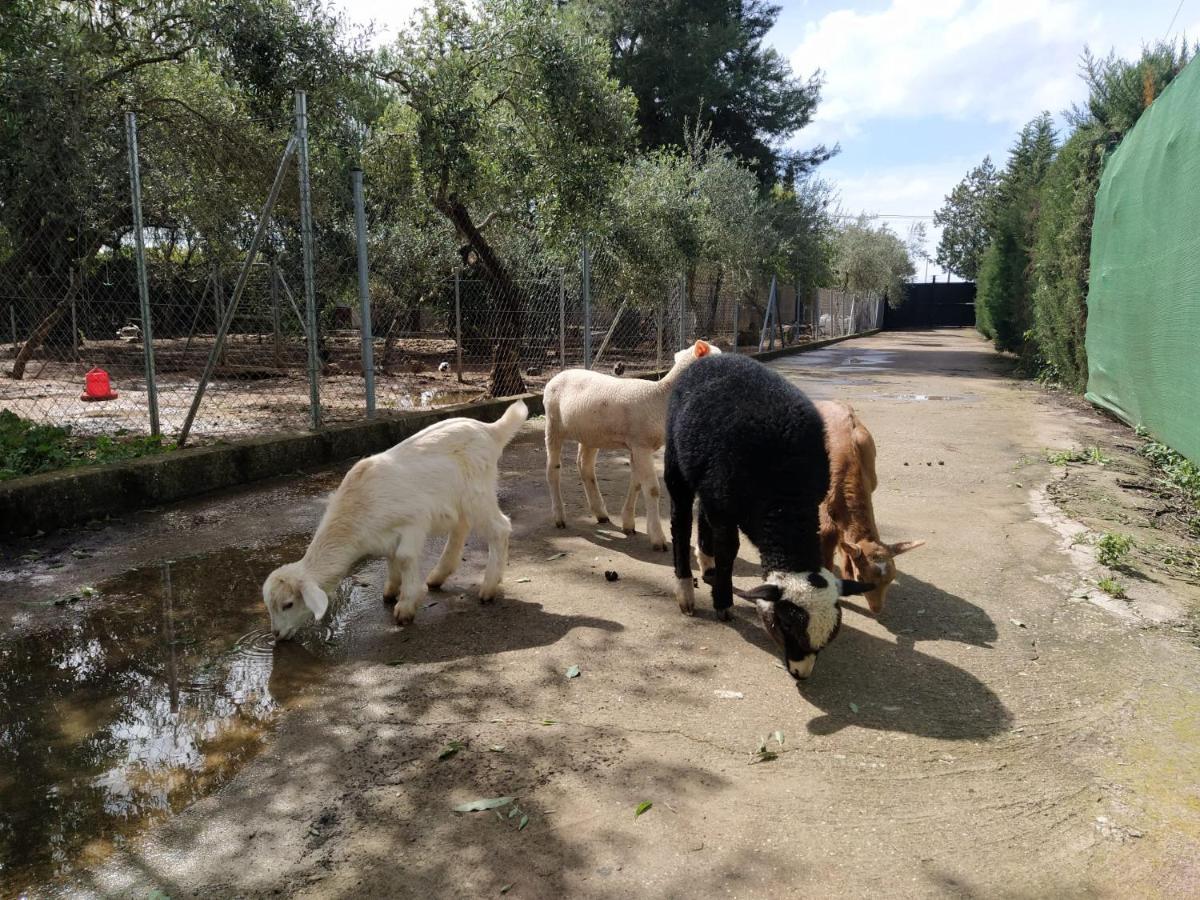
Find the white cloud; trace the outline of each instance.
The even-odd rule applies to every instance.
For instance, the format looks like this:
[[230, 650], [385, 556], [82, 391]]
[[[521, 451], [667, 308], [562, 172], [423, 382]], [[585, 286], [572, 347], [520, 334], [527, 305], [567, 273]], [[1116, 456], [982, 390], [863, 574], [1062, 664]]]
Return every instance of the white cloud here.
[[1075, 64], [1085, 43], [1104, 48], [1115, 41], [1104, 39], [1112, 24], [1077, 0], [895, 0], [879, 13], [839, 9], [807, 25], [803, 40], [790, 59], [797, 73], [823, 69], [826, 81], [813, 132], [825, 140], [845, 138], [870, 119], [930, 116], [1018, 125], [1045, 108], [1057, 113], [1083, 94]]

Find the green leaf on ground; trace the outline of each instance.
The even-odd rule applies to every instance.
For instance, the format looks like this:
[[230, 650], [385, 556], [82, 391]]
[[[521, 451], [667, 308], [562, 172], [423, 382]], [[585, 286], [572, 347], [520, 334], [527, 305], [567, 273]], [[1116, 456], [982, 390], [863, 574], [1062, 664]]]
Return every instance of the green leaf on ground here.
[[545, 719], [540, 723], [544, 726], [551, 726], [557, 724], [556, 720], [550, 719]]
[[498, 797], [494, 798], [479, 799], [455, 806], [453, 810], [457, 812], [475, 812], [499, 808], [514, 802], [515, 797]]
[[581, 674], [581, 670], [577, 665], [573, 665], [567, 669], [565, 674], [568, 679], [578, 678]]
[[552, 561], [563, 558], [568, 554], [565, 552], [559, 552], [554, 554], [547, 558], [547, 561]]
[[523, 577], [515, 580], [515, 583], [529, 583], [533, 580], [528, 577]]
[[849, 707], [852, 712], [856, 714], [859, 712], [859, 708], [857, 704], [853, 702], [849, 702]]
[[528, 815], [522, 815], [518, 825], [518, 831], [522, 830], [528, 825], [529, 819]]
[[635, 810], [634, 817], [635, 819], [651, 809], [654, 804], [650, 801], [643, 801], [638, 804]]
[[438, 760], [443, 760], [453, 756], [466, 747], [465, 742], [455, 740], [449, 742], [441, 751], [438, 756]]
[[513, 883], [509, 883], [502, 886], [499, 892], [502, 895], [507, 894], [512, 887], [514, 886]]

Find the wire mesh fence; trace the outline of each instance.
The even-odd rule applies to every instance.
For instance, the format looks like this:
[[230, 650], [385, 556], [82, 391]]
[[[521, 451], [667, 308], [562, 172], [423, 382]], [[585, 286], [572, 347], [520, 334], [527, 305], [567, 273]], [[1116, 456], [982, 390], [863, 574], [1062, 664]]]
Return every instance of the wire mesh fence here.
[[727, 350], [745, 352], [870, 330], [883, 320], [880, 298], [826, 290], [805, 298], [773, 279], [757, 284], [738, 283], [717, 270], [678, 275], [658, 297], [636, 296], [623, 289], [617, 252], [600, 241], [574, 240], [580, 251], [565, 259], [527, 239], [503, 245], [504, 267], [449, 249], [399, 253], [396, 242], [407, 240], [373, 203], [371, 181], [332, 158], [308, 158], [303, 95], [291, 121], [247, 119], [230, 135], [198, 133], [180, 142], [178, 128], [196, 128], [194, 117], [127, 117], [126, 157], [48, 199], [32, 184], [28, 194], [5, 201], [29, 207], [30, 234], [0, 234], [0, 349], [7, 378], [0, 378], [0, 406], [36, 423], [64, 426], [84, 435], [161, 434], [168, 439], [205, 439], [257, 435], [452, 404], [539, 387], [562, 368], [584, 366], [626, 374], [669, 367], [675, 352], [700, 337]]

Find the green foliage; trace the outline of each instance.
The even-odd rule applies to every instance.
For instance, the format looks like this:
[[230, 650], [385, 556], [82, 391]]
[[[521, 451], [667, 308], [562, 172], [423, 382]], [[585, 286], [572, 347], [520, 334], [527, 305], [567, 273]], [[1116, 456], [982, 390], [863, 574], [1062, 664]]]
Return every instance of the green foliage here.
[[992, 340], [997, 349], [1024, 354], [1032, 321], [1031, 302], [1030, 264], [1038, 211], [1038, 190], [1052, 160], [1056, 144], [1056, 137], [1049, 113], [1042, 113], [1023, 128], [1011, 152], [1007, 166], [998, 183], [987, 216], [990, 241], [979, 268], [976, 304], [978, 329]]
[[885, 224], [874, 226], [868, 217], [862, 216], [843, 226], [835, 239], [834, 266], [835, 284], [844, 289], [885, 294], [892, 300], [902, 295], [904, 282], [915, 274], [915, 267], [910, 256], [910, 247]]
[[582, 17], [600, 22], [611, 51], [613, 73], [637, 98], [637, 121], [641, 146], [651, 149], [683, 145], [696, 120], [711, 130], [715, 141], [728, 147], [735, 157], [754, 169], [765, 186], [806, 173], [832, 154], [822, 146], [806, 152], [786, 151], [781, 145], [813, 118], [822, 83], [817, 73], [805, 80], [794, 77], [787, 61], [765, 41], [781, 9], [763, 0], [671, 0], [649, 3], [626, 0], [577, 0], [569, 6]]
[[[1200, 504], [1200, 466], [1164, 444], [1150, 440], [1142, 446], [1140, 452], [1161, 471], [1169, 483], [1187, 495], [1193, 504]], [[1138, 435], [1144, 438], [1149, 436], [1145, 429], [1138, 428]]]
[[1097, 585], [1104, 592], [1115, 599], [1125, 599], [1126, 595], [1123, 585], [1114, 579], [1106, 577], [1098, 580]]
[[0, 410], [0, 481], [62, 468], [123, 460], [161, 452], [167, 449], [160, 438], [145, 436], [112, 438], [107, 436], [87, 437], [74, 437], [68, 429], [37, 424], [21, 418], [9, 410]]
[[1077, 462], [1101, 465], [1107, 465], [1111, 460], [1098, 445], [1080, 450], [1073, 449], [1060, 451], [1047, 451], [1046, 458], [1051, 465], [1066, 465], [1070, 463]]
[[1096, 550], [1097, 560], [1103, 565], [1113, 568], [1117, 568], [1124, 565], [1134, 545], [1132, 539], [1126, 535], [1114, 532], [1106, 532], [1096, 541]]
[[937, 264], [964, 279], [975, 280], [979, 272], [983, 255], [989, 243], [988, 216], [992, 208], [1000, 177], [988, 156], [982, 163], [970, 171], [964, 179], [946, 196], [944, 205], [934, 214], [934, 224], [943, 228], [936, 253]]

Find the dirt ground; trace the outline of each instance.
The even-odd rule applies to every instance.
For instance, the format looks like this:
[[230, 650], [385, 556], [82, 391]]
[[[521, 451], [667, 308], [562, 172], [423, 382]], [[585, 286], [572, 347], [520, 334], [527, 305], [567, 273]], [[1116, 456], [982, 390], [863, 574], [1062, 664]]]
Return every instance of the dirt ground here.
[[[275, 651], [269, 689], [284, 708], [258, 754], [219, 788], [72, 877], [72, 895], [250, 897], [800, 897], [1182, 897], [1200, 893], [1200, 659], [1191, 624], [1200, 591], [1189, 581], [1187, 528], [1156, 512], [1169, 504], [1135, 453], [1133, 435], [1079, 405], [1015, 378], [973, 331], [880, 334], [771, 364], [815, 396], [848, 398], [875, 435], [879, 450], [878, 516], [885, 540], [925, 538], [929, 545], [900, 559], [902, 573], [879, 619], [850, 602], [841, 634], [799, 688], [785, 672], [749, 604], [738, 605], [731, 624], [714, 620], [705, 588], [696, 618], [681, 617], [672, 598], [669, 554], [651, 553], [645, 536], [591, 523], [573, 465], [564, 474], [569, 530], [553, 529], [543, 482], [542, 421], [532, 420], [502, 460], [501, 504], [515, 522], [505, 601], [482, 608], [474, 598], [486, 551], [472, 538], [462, 568], [403, 631], [394, 628], [381, 601], [382, 565], [363, 568], [343, 597], [338, 628], [345, 650], [332, 662], [304, 646]], [[35, 560], [11, 563], [0, 583], [0, 612], [9, 634], [34, 634], [74, 611], [14, 602], [187, 554], [211, 554], [210, 590], [237, 590], [247, 611], [273, 561], [301, 551], [338, 471], [274, 483], [39, 542]], [[1087, 538], [1117, 524], [1139, 535], [1127, 600], [1112, 600], [1095, 587], [1100, 572]], [[604, 454], [599, 472], [610, 509], [620, 507], [629, 467], [618, 454]], [[1101, 446], [1109, 462], [1051, 466], [1046, 450]], [[455, 804], [494, 796], [517, 798], [501, 812], [455, 813]], [[744, 544], [738, 584], [755, 584], [752, 548]], [[46, 565], [86, 538], [89, 555]], [[288, 670], [317, 672], [293, 689]], [[764, 738], [775, 758], [755, 757]]]

